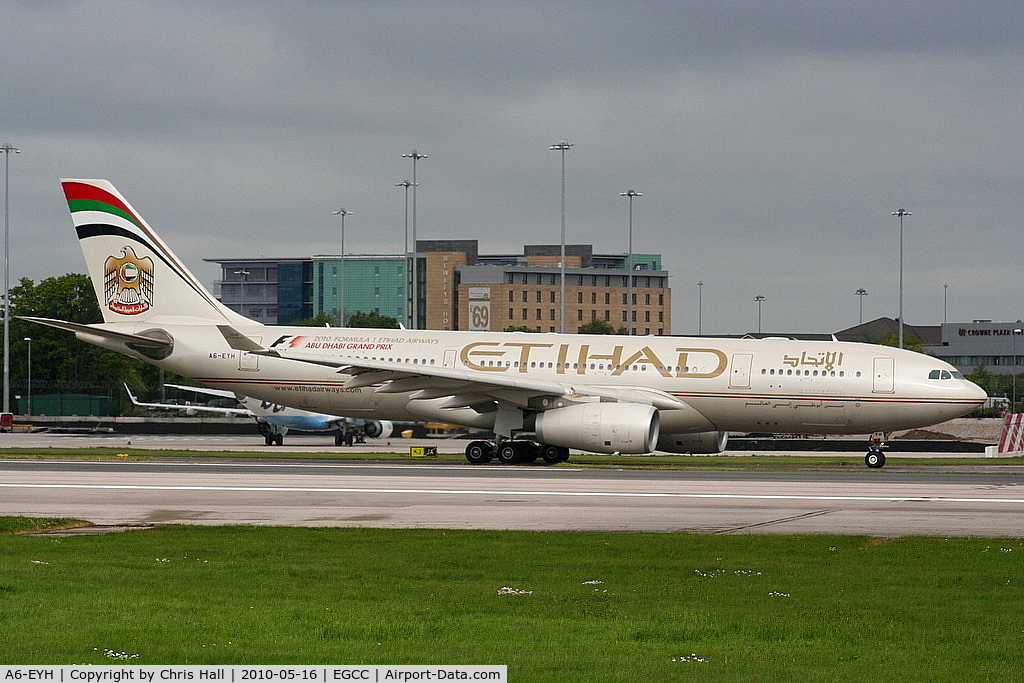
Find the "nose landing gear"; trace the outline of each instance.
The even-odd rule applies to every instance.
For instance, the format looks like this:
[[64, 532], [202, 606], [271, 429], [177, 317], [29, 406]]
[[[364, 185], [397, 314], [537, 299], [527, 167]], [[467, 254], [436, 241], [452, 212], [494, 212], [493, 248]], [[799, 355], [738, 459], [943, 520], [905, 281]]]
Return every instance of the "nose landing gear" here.
[[882, 450], [887, 439], [887, 435], [879, 432], [872, 435], [867, 453], [865, 456], [865, 463], [868, 468], [877, 469], [884, 467], [886, 460], [885, 455]]

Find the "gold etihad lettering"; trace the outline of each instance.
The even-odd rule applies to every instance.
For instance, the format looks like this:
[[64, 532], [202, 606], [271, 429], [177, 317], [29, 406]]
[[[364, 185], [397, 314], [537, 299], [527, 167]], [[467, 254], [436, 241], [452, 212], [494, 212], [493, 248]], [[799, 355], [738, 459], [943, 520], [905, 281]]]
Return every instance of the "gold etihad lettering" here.
[[722, 375], [728, 366], [728, 357], [718, 349], [702, 347], [678, 347], [673, 350], [675, 365], [667, 363], [648, 345], [629, 349], [622, 345], [614, 345], [607, 354], [593, 351], [590, 344], [579, 345], [524, 342], [474, 342], [460, 349], [460, 359], [467, 368], [485, 372], [515, 372], [525, 374], [542, 369], [551, 369], [557, 374], [587, 375], [594, 371], [604, 371], [613, 376], [621, 375], [634, 366], [646, 365], [664, 377], [695, 378], [713, 378]]

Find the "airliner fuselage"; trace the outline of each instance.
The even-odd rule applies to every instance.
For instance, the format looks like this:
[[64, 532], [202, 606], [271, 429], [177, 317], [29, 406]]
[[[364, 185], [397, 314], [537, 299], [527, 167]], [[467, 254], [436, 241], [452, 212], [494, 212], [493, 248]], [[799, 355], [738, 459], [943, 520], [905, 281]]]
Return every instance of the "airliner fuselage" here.
[[[217, 301], [110, 183], [104, 180], [67, 180], [62, 183], [105, 322], [91, 325], [36, 318], [37, 322], [72, 331], [83, 340], [133, 356], [210, 385], [269, 402], [321, 413], [376, 420], [432, 420], [494, 431], [496, 440], [470, 442], [465, 453], [470, 462], [521, 462], [541, 457], [549, 463], [565, 461], [571, 448], [603, 453], [716, 452], [724, 447], [728, 431], [843, 434], [885, 432], [934, 424], [966, 413], [986, 400], [984, 392], [944, 362], [913, 352], [866, 344], [782, 339], [744, 339], [269, 327], [247, 319]], [[875, 468], [885, 462], [880, 450], [873, 446], [865, 460]]]

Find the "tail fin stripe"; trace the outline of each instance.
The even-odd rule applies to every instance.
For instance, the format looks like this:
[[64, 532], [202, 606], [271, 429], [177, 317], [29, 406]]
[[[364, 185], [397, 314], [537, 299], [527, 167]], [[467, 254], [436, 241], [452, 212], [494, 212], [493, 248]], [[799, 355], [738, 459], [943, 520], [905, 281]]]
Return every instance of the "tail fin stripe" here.
[[148, 250], [168, 267], [196, 293], [209, 303], [214, 304], [216, 300], [211, 297], [204, 287], [195, 281], [188, 272], [184, 272], [177, 262], [168, 258], [162, 250], [131, 230], [110, 224], [88, 224], [86, 225], [77, 225], [76, 230], [80, 241], [86, 238], [116, 235], [140, 244]]
[[143, 227], [138, 218], [128, 212], [103, 202], [90, 200], [68, 200], [70, 210], [73, 215], [78, 212], [86, 211], [111, 214], [126, 219], [141, 228]]
[[107, 192], [92, 185], [74, 182], [63, 182], [63, 188], [72, 214], [82, 210], [112, 213], [128, 219], [141, 228], [144, 224], [122, 200]]

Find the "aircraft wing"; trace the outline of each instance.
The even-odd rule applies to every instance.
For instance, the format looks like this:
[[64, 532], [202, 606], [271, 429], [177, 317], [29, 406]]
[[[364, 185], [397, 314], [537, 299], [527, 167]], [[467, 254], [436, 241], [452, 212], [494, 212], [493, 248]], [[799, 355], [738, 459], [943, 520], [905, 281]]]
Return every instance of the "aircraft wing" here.
[[255, 342], [227, 326], [219, 326], [227, 341], [238, 350], [334, 368], [338, 373], [352, 375], [344, 386], [350, 388], [377, 386], [377, 391], [384, 393], [414, 392], [410, 398], [417, 399], [449, 398], [449, 407], [461, 407], [492, 399], [526, 406], [532, 397], [555, 396], [572, 398], [593, 397], [622, 402], [652, 405], [660, 410], [691, 409], [689, 405], [665, 392], [641, 386], [615, 386], [575, 385], [570, 381], [554, 382], [496, 372], [490, 374], [458, 368], [416, 365], [344, 356], [325, 356], [300, 350], [256, 348]]
[[[125, 383], [124, 386], [132, 403], [137, 406], [151, 409], [185, 411], [190, 412], [205, 412], [235, 416], [255, 417], [252, 411], [244, 408], [225, 408], [209, 406], [185, 405], [166, 403], [160, 403], [142, 402], [137, 399]], [[194, 387], [188, 387], [182, 386], [183, 389], [194, 389]]]
[[180, 390], [191, 391], [205, 394], [222, 398], [228, 398], [236, 400], [240, 400], [238, 396], [235, 392], [207, 387], [184, 385], [179, 385], [165, 382], [165, 386], [173, 387]]

